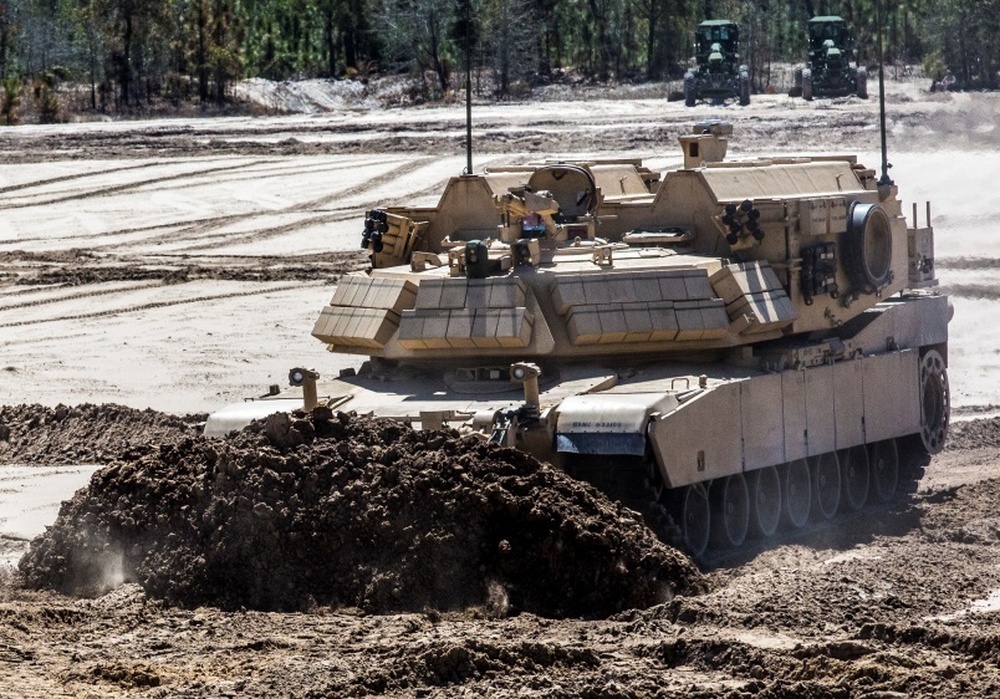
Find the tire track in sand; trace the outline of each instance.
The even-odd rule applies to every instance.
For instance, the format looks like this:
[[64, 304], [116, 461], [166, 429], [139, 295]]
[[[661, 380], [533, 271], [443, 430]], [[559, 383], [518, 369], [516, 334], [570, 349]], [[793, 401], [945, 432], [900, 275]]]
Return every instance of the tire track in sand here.
[[[129, 314], [154, 309], [159, 309], [198, 303], [206, 303], [226, 299], [249, 297], [298, 289], [305, 287], [318, 287], [325, 286], [326, 282], [307, 283], [299, 282], [298, 283], [271, 287], [264, 289], [217, 294], [210, 294], [175, 300], [132, 305], [121, 308], [59, 316], [48, 318], [0, 323], [0, 328], [9, 328], [30, 326], [56, 322], [70, 321], [110, 317]], [[91, 295], [103, 295], [98, 292]]]
[[[9, 203], [3, 207], [7, 209], [18, 209], [50, 206], [92, 198], [101, 197], [133, 191], [146, 186], [180, 181], [194, 177], [200, 177], [241, 170], [249, 166], [256, 166], [268, 164], [269, 160], [260, 160], [242, 164], [208, 168], [194, 172], [179, 173], [146, 179], [115, 185], [95, 187], [36, 201], [17, 203]], [[103, 173], [91, 173], [92, 177]]]
[[[379, 174], [349, 187], [310, 201], [300, 202], [281, 209], [265, 212], [254, 212], [207, 219], [156, 239], [162, 244], [183, 241], [196, 237], [207, 241], [202, 243], [194, 241], [184, 249], [195, 251], [204, 251], [233, 245], [254, 243], [281, 236], [307, 226], [325, 223], [339, 223], [359, 216], [364, 211], [353, 206], [329, 208], [329, 203], [360, 194], [376, 185], [387, 186], [387, 174]], [[252, 230], [233, 233], [221, 233], [215, 236], [203, 235], [226, 226], [264, 216], [272, 217], [313, 211], [326, 208], [327, 213], [281, 226], [267, 226]], [[418, 170], [437, 159], [433, 156], [425, 156], [400, 165], [392, 170], [393, 179], [389, 183]], [[425, 189], [430, 192], [437, 191], [440, 187], [439, 182]]]

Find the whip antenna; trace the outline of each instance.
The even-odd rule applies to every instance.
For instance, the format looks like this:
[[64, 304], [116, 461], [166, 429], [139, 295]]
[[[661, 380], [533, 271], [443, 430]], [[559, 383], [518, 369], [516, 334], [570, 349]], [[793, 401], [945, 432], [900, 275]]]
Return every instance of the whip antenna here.
[[882, 0], [876, 0], [877, 30], [877, 45], [879, 64], [879, 99], [880, 121], [881, 153], [882, 164], [881, 176], [877, 183], [880, 190], [886, 190], [894, 184], [887, 171], [893, 166], [888, 161], [885, 97], [884, 71], [883, 34], [882, 9]]
[[471, 93], [471, 76], [469, 55], [467, 52], [466, 61], [466, 148], [467, 162], [464, 174], [470, 175], [473, 174], [472, 154], [472, 116]]
[[463, 30], [465, 54], [465, 81], [466, 103], [466, 151], [467, 161], [464, 174], [473, 175], [472, 150], [472, 117], [471, 84], [472, 25], [471, 8], [471, 3], [464, 3]]

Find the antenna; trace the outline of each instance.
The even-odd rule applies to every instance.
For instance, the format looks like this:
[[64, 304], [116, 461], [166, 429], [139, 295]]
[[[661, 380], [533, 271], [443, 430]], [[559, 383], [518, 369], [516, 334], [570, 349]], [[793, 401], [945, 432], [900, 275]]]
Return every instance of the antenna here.
[[879, 57], [879, 99], [880, 121], [881, 152], [882, 164], [881, 176], [877, 183], [880, 193], [885, 190], [883, 197], [888, 195], [888, 189], [895, 184], [889, 176], [888, 171], [892, 166], [888, 161], [884, 76], [883, 30], [882, 13], [882, 0], [875, 0], [877, 20], [877, 46]]
[[466, 65], [466, 148], [467, 162], [464, 174], [469, 175], [473, 175], [472, 152], [472, 116], [471, 93], [471, 74], [470, 65], [471, 61], [468, 48], [468, 40], [467, 42]]
[[471, 4], [467, 3], [464, 8], [465, 12], [464, 22], [465, 66], [466, 116], [466, 149], [467, 163], [463, 175], [473, 175], [472, 150], [472, 115], [471, 92], [471, 64], [472, 56], [471, 37], [472, 29]]

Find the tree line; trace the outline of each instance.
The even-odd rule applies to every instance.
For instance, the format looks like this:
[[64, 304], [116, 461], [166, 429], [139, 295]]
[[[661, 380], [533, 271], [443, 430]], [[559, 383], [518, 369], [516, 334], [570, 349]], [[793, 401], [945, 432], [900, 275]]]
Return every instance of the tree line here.
[[878, 20], [881, 15], [886, 61], [923, 67], [932, 75], [951, 69], [962, 87], [996, 88], [1000, 63], [1000, 0], [757, 0], [753, 2], [719, 0], [0, 0], [0, 69], [2, 112], [8, 116], [20, 100], [33, 100], [42, 121], [58, 108], [53, 95], [60, 82], [86, 86], [90, 109], [115, 113], [138, 111], [155, 100], [223, 105], [236, 81], [253, 76], [281, 80], [309, 77], [336, 78], [407, 72], [419, 77], [427, 98], [438, 98], [464, 83], [456, 77], [468, 64], [477, 76], [477, 86], [499, 98], [571, 75], [578, 79], [630, 81], [674, 79], [681, 74], [692, 53], [692, 31], [705, 18], [730, 18], [741, 26], [744, 55], [758, 90], [769, 84], [771, 65], [803, 60], [807, 19], [818, 14], [842, 15], [852, 27], [861, 63], [877, 63]]

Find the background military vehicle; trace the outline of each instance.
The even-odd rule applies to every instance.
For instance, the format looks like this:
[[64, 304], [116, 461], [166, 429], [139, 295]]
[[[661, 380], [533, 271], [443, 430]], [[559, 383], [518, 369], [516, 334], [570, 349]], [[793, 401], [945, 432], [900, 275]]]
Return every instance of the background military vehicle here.
[[636, 509], [698, 557], [714, 546], [740, 546], [748, 536], [771, 536], [782, 526], [796, 528], [894, 497], [903, 442], [933, 454], [942, 448], [949, 427], [947, 327], [951, 313], [947, 297], [937, 292], [929, 205], [919, 226], [915, 204], [908, 222], [894, 184], [847, 156], [763, 158], [740, 163], [725, 161], [731, 126], [707, 121], [680, 137], [684, 165], [662, 175], [633, 160], [555, 162], [452, 177], [436, 206], [371, 209], [364, 220], [362, 244], [371, 254], [372, 270], [342, 278], [311, 332], [333, 352], [360, 355], [359, 366], [323, 383], [315, 371], [293, 368], [289, 380], [303, 392], [234, 405], [210, 416], [205, 432], [219, 435], [272, 412], [300, 407], [390, 416], [424, 429], [451, 426], [536, 455], [593, 482]]
[[801, 96], [808, 101], [816, 97], [843, 96], [854, 94], [862, 98], [868, 98], [866, 67], [851, 64], [856, 58], [856, 51], [846, 21], [838, 16], [816, 16], [808, 21], [808, 47], [807, 66], [795, 72], [795, 85], [790, 92], [791, 96]]
[[697, 26], [694, 37], [696, 66], [689, 68], [685, 75], [683, 83], [685, 104], [690, 107], [695, 105], [699, 100], [710, 100], [720, 102], [730, 99], [737, 99], [740, 105], [748, 105], [750, 101], [750, 78], [748, 66], [739, 63], [739, 30], [737, 25], [729, 20], [705, 20]]

